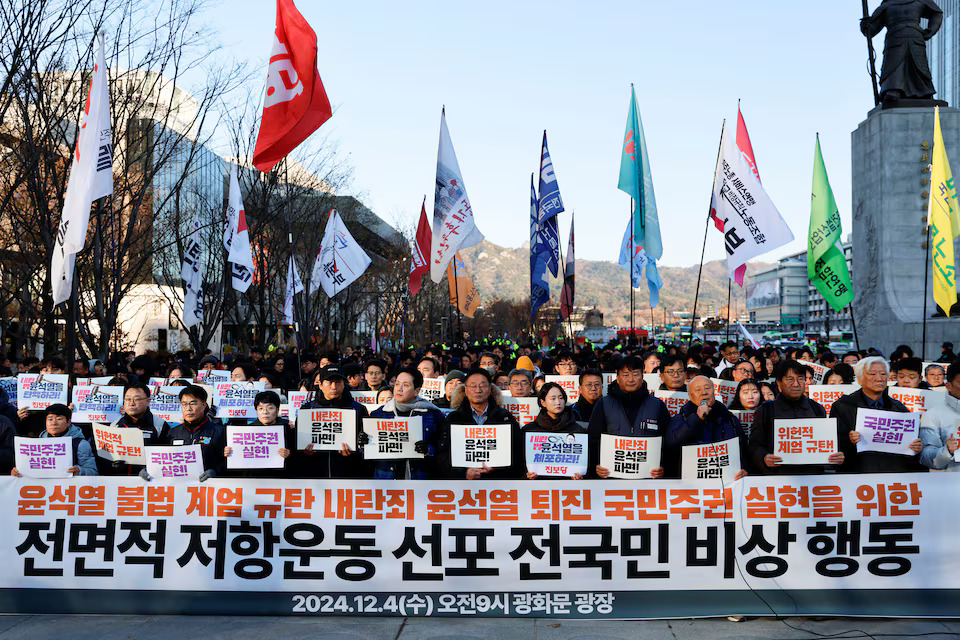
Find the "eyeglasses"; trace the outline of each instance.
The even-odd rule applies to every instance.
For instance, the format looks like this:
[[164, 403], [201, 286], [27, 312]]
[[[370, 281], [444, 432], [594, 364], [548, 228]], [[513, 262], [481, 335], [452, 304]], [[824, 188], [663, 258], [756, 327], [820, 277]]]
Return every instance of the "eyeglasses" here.
[[800, 384], [806, 382], [806, 377], [801, 378], [795, 377], [784, 377], [783, 382], [791, 386]]
[[754, 373], [754, 371], [752, 368], [742, 367], [738, 367], [734, 370], [743, 373]]
[[198, 401], [192, 401], [188, 402], [181, 402], [181, 407], [184, 408], [192, 409], [200, 406], [202, 403]]
[[683, 369], [667, 369], [663, 371], [663, 373], [672, 376], [677, 376], [685, 374]]
[[582, 385], [584, 388], [593, 390], [598, 389], [602, 389], [602, 383], [586, 383]]

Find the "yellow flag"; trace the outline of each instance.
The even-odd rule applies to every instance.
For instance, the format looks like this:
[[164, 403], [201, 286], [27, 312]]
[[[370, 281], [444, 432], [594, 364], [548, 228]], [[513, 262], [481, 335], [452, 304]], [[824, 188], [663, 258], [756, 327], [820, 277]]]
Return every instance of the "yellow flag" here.
[[938, 106], [935, 111], [935, 125], [932, 168], [931, 173], [931, 188], [928, 219], [930, 227], [934, 293], [934, 298], [938, 306], [949, 316], [951, 307], [957, 302], [956, 275], [954, 248], [954, 239], [960, 232], [960, 207], [943, 139]]

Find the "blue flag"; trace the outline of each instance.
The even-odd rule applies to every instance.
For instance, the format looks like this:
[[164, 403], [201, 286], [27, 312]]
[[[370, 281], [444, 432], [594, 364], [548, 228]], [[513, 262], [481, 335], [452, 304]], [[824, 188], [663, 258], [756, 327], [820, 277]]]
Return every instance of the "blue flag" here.
[[[663, 285], [655, 260], [647, 255], [642, 246], [631, 242], [631, 229], [628, 221], [623, 238], [618, 262], [623, 268], [631, 272], [631, 284], [632, 288], [638, 288], [643, 280], [645, 270], [648, 287], [651, 307], [656, 307], [659, 303], [659, 292]], [[633, 258], [631, 261], [631, 249], [633, 254]]]
[[642, 124], [637, 107], [635, 92], [631, 86], [631, 99], [626, 128], [621, 153], [621, 161], [618, 188], [631, 196], [634, 201], [634, 235], [652, 258], [659, 259], [663, 252], [655, 194]]
[[546, 279], [546, 264], [545, 257], [537, 251], [537, 244], [539, 239], [538, 208], [538, 201], [534, 183], [534, 177], [532, 173], [531, 178], [530, 223], [530, 264], [531, 286], [531, 324], [534, 319], [539, 308], [549, 300], [549, 285]]
[[557, 215], [564, 210], [557, 180], [549, 153], [546, 132], [544, 130], [541, 155], [541, 162], [539, 182], [539, 196], [537, 204], [537, 213], [539, 228], [539, 236], [537, 246], [537, 252], [544, 255], [547, 267], [555, 278], [558, 274], [560, 241]]

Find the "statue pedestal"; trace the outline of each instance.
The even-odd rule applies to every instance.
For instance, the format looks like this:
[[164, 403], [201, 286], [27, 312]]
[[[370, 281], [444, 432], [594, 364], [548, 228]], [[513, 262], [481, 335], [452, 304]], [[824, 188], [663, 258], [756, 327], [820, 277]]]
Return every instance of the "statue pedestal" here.
[[[922, 351], [924, 292], [924, 275], [928, 257], [923, 245], [926, 239], [925, 218], [927, 214], [930, 172], [925, 168], [931, 163], [934, 126], [934, 110], [930, 108], [877, 109], [873, 110], [852, 135], [853, 282], [855, 291], [854, 308], [861, 348], [876, 347], [886, 355], [898, 344], [908, 344], [919, 357]], [[932, 292], [932, 277], [928, 272], [926, 358], [932, 360], [939, 357], [942, 341], [960, 341], [960, 318], [932, 318], [937, 311]], [[954, 176], [960, 179], [960, 109], [941, 108], [941, 125]]]

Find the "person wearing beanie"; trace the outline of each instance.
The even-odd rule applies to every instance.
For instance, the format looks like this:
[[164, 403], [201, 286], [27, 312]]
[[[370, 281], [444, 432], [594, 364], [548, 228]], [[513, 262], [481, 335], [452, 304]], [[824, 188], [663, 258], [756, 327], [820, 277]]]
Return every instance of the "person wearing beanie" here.
[[453, 370], [445, 376], [444, 391], [444, 395], [433, 401], [433, 403], [437, 408], [444, 409], [451, 409], [451, 398], [454, 391], [458, 386], [464, 383], [466, 377], [464, 373], [458, 370]]
[[532, 373], [536, 373], [536, 369], [532, 360], [529, 356], [523, 355], [517, 359], [515, 369], [523, 369], [531, 372]]

